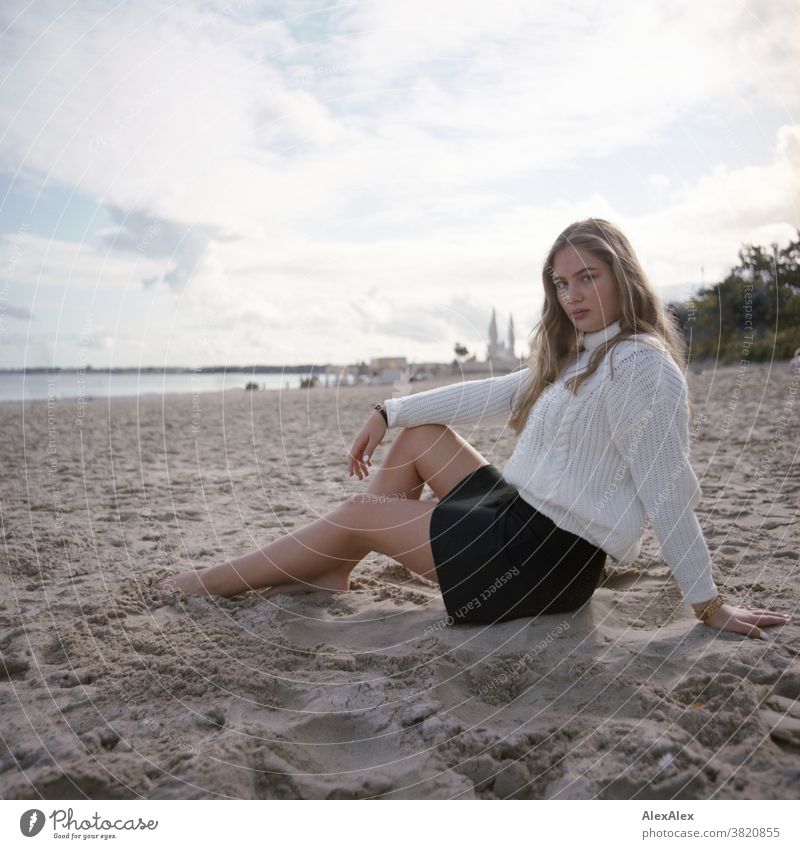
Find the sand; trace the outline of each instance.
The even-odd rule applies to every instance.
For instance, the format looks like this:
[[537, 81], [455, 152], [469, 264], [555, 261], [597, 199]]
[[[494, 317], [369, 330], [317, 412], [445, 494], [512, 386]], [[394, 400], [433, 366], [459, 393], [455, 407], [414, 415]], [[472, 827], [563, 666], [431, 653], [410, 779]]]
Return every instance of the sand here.
[[[3, 462], [0, 575], [5, 603], [0, 624], [0, 707], [3, 719], [0, 790], [3, 798], [437, 798], [622, 799], [793, 798], [800, 786], [800, 669], [797, 616], [765, 642], [717, 632], [693, 619], [648, 530], [641, 559], [622, 568], [609, 559], [602, 585], [581, 611], [490, 626], [447, 626], [438, 588], [385, 557], [372, 554], [356, 568], [351, 592], [229, 599], [177, 598], [144, 587], [145, 575], [208, 565], [246, 552], [326, 512], [369, 483], [347, 478], [346, 450], [373, 402], [391, 394], [391, 386], [111, 399], [0, 404]], [[714, 558], [716, 581], [727, 598], [797, 614], [800, 480], [797, 378], [781, 363], [690, 372], [690, 390], [701, 421], [692, 429], [693, 461], [705, 495], [697, 511]], [[502, 467], [514, 446], [512, 432], [493, 426], [457, 428], [492, 462]]]

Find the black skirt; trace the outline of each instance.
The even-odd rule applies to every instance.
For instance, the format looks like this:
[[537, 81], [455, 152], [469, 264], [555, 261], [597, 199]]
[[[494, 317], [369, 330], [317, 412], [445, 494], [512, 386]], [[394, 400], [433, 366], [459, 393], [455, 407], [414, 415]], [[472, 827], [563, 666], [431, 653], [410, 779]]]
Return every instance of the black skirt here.
[[437, 575], [449, 621], [459, 624], [478, 623], [484, 624], [547, 613], [562, 613], [576, 610], [590, 599], [601, 577], [606, 558], [605, 552], [588, 541], [560, 528], [524, 500], [515, 486], [506, 481], [494, 465], [488, 464], [467, 475], [440, 500], [432, 513], [430, 526], [431, 544]]

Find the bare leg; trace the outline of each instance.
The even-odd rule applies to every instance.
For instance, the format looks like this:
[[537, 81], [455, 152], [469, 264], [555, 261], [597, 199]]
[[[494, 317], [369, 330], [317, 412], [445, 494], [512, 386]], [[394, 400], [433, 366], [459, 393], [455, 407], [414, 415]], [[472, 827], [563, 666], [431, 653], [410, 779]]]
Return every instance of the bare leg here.
[[188, 571], [160, 583], [165, 590], [173, 587], [192, 593], [232, 596], [255, 588], [270, 587], [270, 593], [320, 589], [341, 591], [349, 588], [349, 573], [370, 551], [378, 550], [397, 559], [409, 568], [435, 581], [428, 531], [430, 518], [435, 502], [417, 503], [426, 480], [440, 498], [467, 474], [488, 462], [451, 429], [438, 424], [404, 429], [392, 444], [381, 468], [366, 493], [354, 496], [330, 514], [282, 537], [258, 551], [198, 572]]
[[[382, 465], [378, 468], [366, 492], [363, 496], [366, 502], [372, 496], [378, 499], [382, 496], [386, 499], [409, 500], [419, 500], [423, 491], [425, 483], [415, 465], [415, 444], [420, 442], [421, 433], [413, 434], [413, 440], [408, 437], [413, 432], [405, 428], [391, 444]], [[372, 550], [367, 547], [361, 557], [341, 560], [329, 571], [321, 573], [311, 582], [299, 582], [293, 581], [273, 586], [263, 594], [267, 598], [279, 593], [307, 592], [316, 589], [323, 589], [335, 591], [347, 591], [350, 586], [350, 574], [360, 560]]]
[[[330, 573], [335, 572], [346, 563], [350, 570], [368, 553], [365, 543], [356, 539], [348, 528], [342, 527], [334, 511], [301, 528], [284, 535], [261, 549], [227, 562], [210, 567], [199, 572], [187, 571], [167, 581], [187, 593], [209, 593], [226, 597], [265, 587], [276, 587], [291, 582], [303, 582], [307, 590], [322, 589], [338, 590], [338, 582], [330, 580]], [[320, 579], [318, 587], [312, 586], [314, 579]]]

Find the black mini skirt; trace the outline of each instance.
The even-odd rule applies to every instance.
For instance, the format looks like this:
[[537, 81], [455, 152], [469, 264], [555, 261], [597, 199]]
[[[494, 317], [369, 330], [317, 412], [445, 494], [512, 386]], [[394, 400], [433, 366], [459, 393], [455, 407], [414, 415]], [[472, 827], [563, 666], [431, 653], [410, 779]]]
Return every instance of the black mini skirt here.
[[590, 599], [600, 580], [606, 559], [605, 552], [588, 541], [560, 528], [524, 500], [516, 487], [505, 480], [494, 464], [487, 464], [468, 474], [439, 501], [431, 516], [430, 539], [437, 575], [447, 613], [454, 624], [486, 624], [547, 613], [564, 613], [577, 609]]

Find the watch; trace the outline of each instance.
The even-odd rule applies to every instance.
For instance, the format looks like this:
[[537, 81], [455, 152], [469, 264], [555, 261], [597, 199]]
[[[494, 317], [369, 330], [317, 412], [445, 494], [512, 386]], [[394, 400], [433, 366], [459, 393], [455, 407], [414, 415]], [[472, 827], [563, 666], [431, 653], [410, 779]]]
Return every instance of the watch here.
[[387, 413], [385, 409], [381, 403], [378, 403], [374, 405], [373, 409], [378, 411], [382, 416], [388, 427], [388, 417]]

